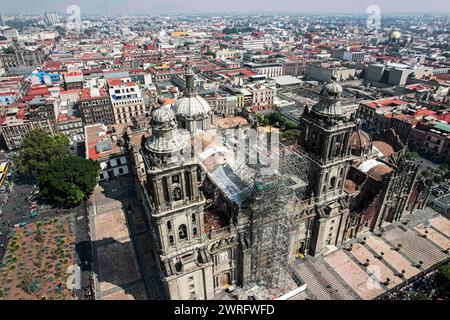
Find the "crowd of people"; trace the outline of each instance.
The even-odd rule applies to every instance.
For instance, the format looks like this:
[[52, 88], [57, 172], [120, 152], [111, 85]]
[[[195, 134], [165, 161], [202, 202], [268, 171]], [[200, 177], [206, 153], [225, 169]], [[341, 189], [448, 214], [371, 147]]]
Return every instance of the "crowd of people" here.
[[432, 271], [420, 277], [419, 277], [403, 286], [387, 293], [380, 299], [384, 300], [446, 300], [450, 299], [450, 282], [439, 274], [438, 268]]

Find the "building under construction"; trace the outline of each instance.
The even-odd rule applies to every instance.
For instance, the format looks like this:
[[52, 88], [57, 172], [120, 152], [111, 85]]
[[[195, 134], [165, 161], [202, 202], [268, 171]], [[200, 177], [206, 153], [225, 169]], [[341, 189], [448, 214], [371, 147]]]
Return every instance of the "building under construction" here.
[[358, 127], [358, 121], [346, 115], [341, 105], [342, 88], [334, 82], [325, 85], [320, 94], [320, 101], [311, 110], [307, 109], [300, 120], [302, 134], [297, 144], [288, 147], [278, 143], [278, 133], [238, 119], [214, 121], [213, 112], [206, 101], [198, 96], [193, 85], [193, 72], [188, 70], [185, 95], [172, 106], [163, 103], [152, 112], [150, 137], [140, 145], [130, 145], [129, 149], [140, 197], [145, 207], [152, 231], [155, 260], [159, 262], [161, 276], [169, 299], [213, 299], [228, 291], [236, 298], [282, 299], [293, 298], [304, 286], [290, 263], [297, 257], [321, 255], [355, 237], [361, 232], [378, 229], [383, 223], [396, 221], [422, 203], [421, 192], [411, 192], [416, 186], [417, 168], [403, 158], [404, 147], [391, 132], [381, 135], [374, 141]]

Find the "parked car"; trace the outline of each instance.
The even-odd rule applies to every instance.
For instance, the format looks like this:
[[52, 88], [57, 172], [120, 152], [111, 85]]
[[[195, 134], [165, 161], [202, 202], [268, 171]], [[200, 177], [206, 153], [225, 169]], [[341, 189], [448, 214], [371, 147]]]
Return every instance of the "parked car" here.
[[432, 193], [434, 196], [439, 197], [445, 194], [446, 193], [442, 190], [438, 188], [434, 188], [436, 189], [433, 189]]

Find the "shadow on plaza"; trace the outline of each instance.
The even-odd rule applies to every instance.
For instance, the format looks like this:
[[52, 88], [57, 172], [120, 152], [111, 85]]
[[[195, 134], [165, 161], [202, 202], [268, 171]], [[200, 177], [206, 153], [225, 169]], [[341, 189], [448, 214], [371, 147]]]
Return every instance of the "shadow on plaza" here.
[[[143, 211], [142, 205], [138, 199], [131, 176], [126, 176], [100, 184], [107, 199], [115, 200], [120, 202], [125, 214], [130, 241], [123, 243], [112, 238], [108, 238], [95, 241], [92, 244], [92, 249], [97, 251], [97, 249], [107, 245], [109, 246], [113, 245], [116, 252], [122, 253], [120, 259], [136, 259], [139, 276], [144, 286], [147, 297], [151, 300], [165, 298], [162, 282], [157, 271], [157, 265], [148, 265], [144, 258], [144, 254], [150, 254], [153, 256], [153, 246], [149, 243], [150, 250], [145, 252], [138, 237], [149, 236], [149, 223]], [[144, 299], [133, 288], [137, 287], [134, 282], [123, 285], [123, 281], [118, 281], [115, 275], [119, 275], [124, 271], [119, 268], [112, 273], [105, 273], [94, 270], [100, 282], [108, 282], [122, 288], [126, 293], [131, 295], [136, 299]], [[141, 219], [145, 225], [145, 228], [141, 227], [138, 231], [135, 218]], [[129, 254], [130, 245], [134, 248], [136, 258]], [[93, 258], [98, 260], [98, 254], [94, 254]], [[99, 265], [97, 260], [95, 263], [97, 270]]]

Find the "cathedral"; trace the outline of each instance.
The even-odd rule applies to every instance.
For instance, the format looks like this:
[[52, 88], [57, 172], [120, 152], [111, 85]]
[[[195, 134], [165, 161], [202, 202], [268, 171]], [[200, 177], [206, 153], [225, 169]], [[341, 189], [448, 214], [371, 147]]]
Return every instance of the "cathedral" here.
[[[168, 299], [211, 299], [231, 285], [247, 288], [258, 282], [264, 274], [263, 269], [271, 276], [278, 272], [272, 268], [278, 259], [288, 264], [293, 258], [323, 255], [366, 231], [381, 232], [384, 226], [423, 206], [425, 201], [418, 175], [418, 168], [404, 157], [405, 147], [392, 131], [380, 132], [371, 136], [360, 129], [359, 119], [345, 113], [342, 105], [342, 87], [334, 81], [324, 85], [318, 103], [305, 111], [300, 120], [301, 136], [296, 146], [271, 148], [272, 155], [288, 152], [302, 158], [304, 162], [287, 161], [293, 170], [285, 171], [283, 166], [271, 176], [262, 177], [256, 166], [234, 161], [240, 141], [246, 141], [245, 146], [252, 143], [247, 134], [252, 128], [251, 123], [216, 120], [208, 103], [194, 89], [194, 72], [189, 68], [186, 74], [186, 90], [174, 105], [167, 105], [160, 99], [152, 113], [148, 134], [143, 136], [142, 141], [133, 143], [132, 132], [128, 131], [129, 156], [133, 165], [136, 189], [145, 209], [151, 230], [155, 256]], [[305, 173], [296, 177], [296, 166], [304, 166]], [[272, 230], [262, 238], [257, 230]], [[271, 179], [282, 181], [283, 187], [279, 187]]]

